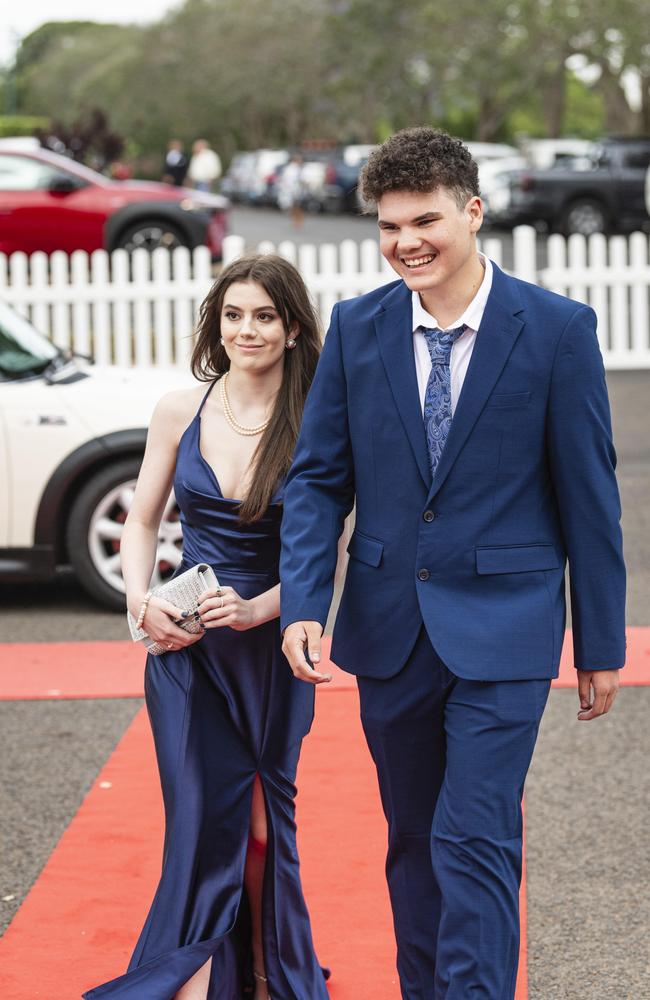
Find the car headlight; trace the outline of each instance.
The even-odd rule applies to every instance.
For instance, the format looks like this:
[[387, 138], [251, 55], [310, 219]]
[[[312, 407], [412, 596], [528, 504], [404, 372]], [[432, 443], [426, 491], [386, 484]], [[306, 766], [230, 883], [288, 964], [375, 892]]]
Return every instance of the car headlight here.
[[206, 193], [199, 197], [185, 197], [177, 203], [181, 209], [190, 212], [204, 212], [213, 213], [217, 211], [226, 211], [230, 206], [228, 199], [220, 195], [215, 195]]
[[205, 211], [207, 206], [191, 198], [184, 198], [179, 204], [180, 208], [188, 212]]

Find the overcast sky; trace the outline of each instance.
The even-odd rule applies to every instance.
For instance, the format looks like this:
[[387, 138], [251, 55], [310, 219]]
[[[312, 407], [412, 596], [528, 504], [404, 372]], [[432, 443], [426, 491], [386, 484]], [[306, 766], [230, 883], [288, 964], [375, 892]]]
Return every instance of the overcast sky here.
[[180, 5], [181, 0], [113, 0], [108, 4], [94, 0], [57, 0], [56, 5], [50, 0], [21, 0], [11, 3], [6, 0], [0, 24], [0, 63], [5, 64], [11, 61], [20, 39], [48, 21], [79, 20], [93, 20], [116, 23], [144, 23], [159, 20], [168, 10]]

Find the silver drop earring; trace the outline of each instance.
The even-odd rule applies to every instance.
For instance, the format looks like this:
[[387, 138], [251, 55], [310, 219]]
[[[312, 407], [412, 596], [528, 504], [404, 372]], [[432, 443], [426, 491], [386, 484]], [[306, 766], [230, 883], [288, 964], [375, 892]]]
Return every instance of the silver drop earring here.
[[225, 342], [223, 337], [220, 337], [220, 344], [223, 346], [225, 346]]
[[286, 345], [285, 346], [287, 350], [291, 350], [295, 348], [296, 346], [296, 340], [292, 338], [291, 338], [286, 341]]

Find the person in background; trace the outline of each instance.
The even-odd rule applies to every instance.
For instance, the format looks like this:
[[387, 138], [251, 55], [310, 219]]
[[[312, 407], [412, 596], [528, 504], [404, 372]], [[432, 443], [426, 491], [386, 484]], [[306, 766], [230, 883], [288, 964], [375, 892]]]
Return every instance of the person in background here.
[[197, 139], [192, 146], [192, 154], [188, 169], [188, 177], [193, 186], [197, 190], [209, 192], [213, 190], [214, 184], [220, 177], [222, 173], [221, 161], [218, 155], [210, 146], [206, 139]]
[[165, 182], [177, 186], [183, 186], [188, 169], [188, 160], [184, 152], [182, 142], [176, 138], [169, 141], [165, 158], [163, 180]]
[[303, 166], [303, 157], [296, 153], [283, 169], [278, 180], [278, 204], [281, 209], [289, 212], [293, 226], [296, 230], [302, 227], [304, 220], [304, 211], [303, 207], [304, 187], [302, 176]]

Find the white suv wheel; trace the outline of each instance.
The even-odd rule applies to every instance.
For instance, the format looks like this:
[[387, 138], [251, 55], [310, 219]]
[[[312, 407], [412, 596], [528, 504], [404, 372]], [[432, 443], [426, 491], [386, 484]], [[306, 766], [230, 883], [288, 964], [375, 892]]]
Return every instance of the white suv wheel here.
[[[81, 582], [88, 591], [103, 603], [115, 609], [124, 609], [125, 587], [121, 572], [120, 547], [124, 524], [132, 503], [140, 460], [127, 458], [103, 469], [89, 480], [79, 494], [72, 508], [68, 525], [67, 542], [69, 558]], [[170, 577], [181, 561], [182, 531], [178, 508], [172, 493], [165, 507], [160, 525], [157, 555], [152, 582], [154, 586]]]
[[[123, 529], [134, 496], [135, 480], [118, 485], [101, 499], [91, 518], [88, 531], [88, 551], [99, 575], [111, 587], [121, 593], [126, 593], [122, 576], [120, 548]], [[175, 499], [172, 493], [165, 508], [159, 531], [157, 558], [151, 585], [155, 586], [167, 579], [181, 562], [182, 531]]]

